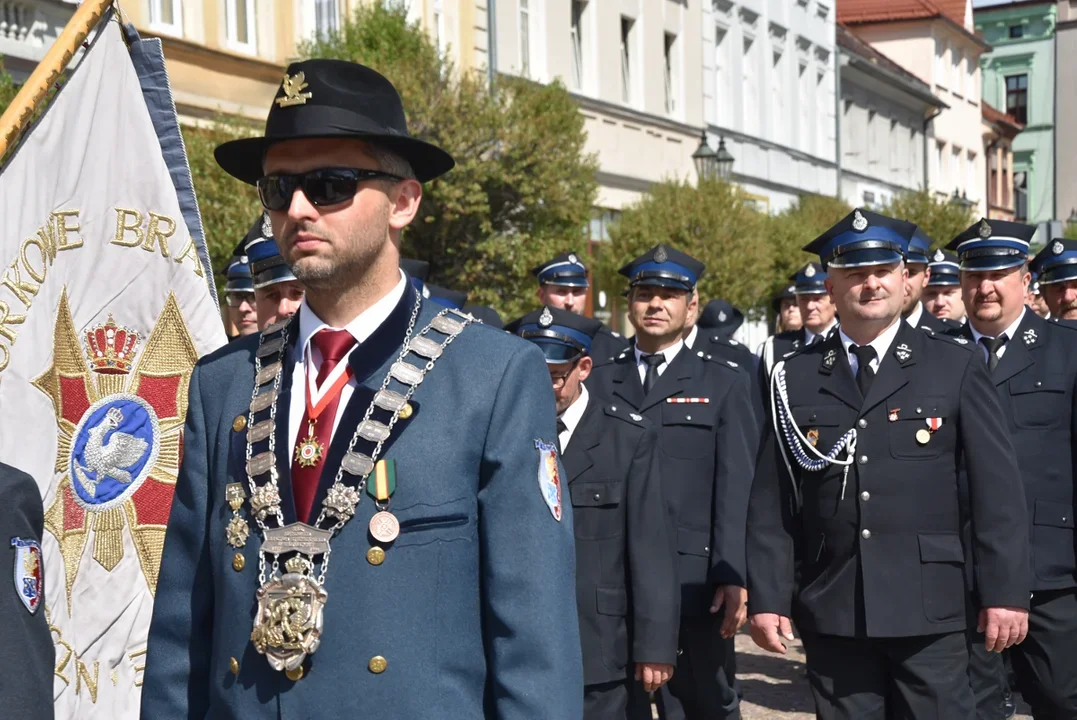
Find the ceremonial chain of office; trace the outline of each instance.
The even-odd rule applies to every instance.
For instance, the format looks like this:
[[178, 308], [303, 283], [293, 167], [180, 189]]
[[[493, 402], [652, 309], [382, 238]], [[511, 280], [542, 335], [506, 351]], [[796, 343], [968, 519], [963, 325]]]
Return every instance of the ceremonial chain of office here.
[[[288, 335], [288, 319], [264, 329], [255, 356], [255, 385], [249, 410], [246, 454], [251, 513], [264, 538], [259, 550], [259, 573], [258, 608], [251, 637], [257, 651], [265, 655], [273, 669], [285, 671], [294, 681], [303, 675], [302, 661], [319, 647], [322, 630], [324, 606], [328, 595], [324, 587], [331, 550], [330, 541], [354, 515], [369, 477], [398, 420], [411, 414], [410, 398], [448, 346], [471, 322], [478, 322], [474, 317], [455, 309], [442, 310], [417, 336], [412, 337], [423, 299], [417, 294], [402, 348], [352, 436], [317, 520], [311, 526], [301, 522], [280, 526], [282, 515], [275, 450], [276, 411]], [[400, 525], [389, 509], [392, 487], [373, 496], [379, 511], [370, 519], [370, 536], [386, 546], [398, 538]], [[227, 528], [228, 542], [239, 548], [245, 543], [249, 529], [238, 513], [245, 499], [242, 485], [233, 482], [226, 492], [234, 515]], [[369, 455], [354, 450], [360, 438], [375, 445]], [[372, 418], [376, 408], [391, 414], [386, 423]], [[285, 563], [286, 573], [280, 573], [280, 555], [291, 552], [297, 553]], [[426, 361], [421, 367], [405, 361], [409, 353]], [[268, 449], [255, 455], [254, 443], [268, 440]], [[393, 379], [407, 388], [402, 393], [389, 389]], [[342, 481], [346, 473], [357, 478], [354, 487]], [[313, 574], [316, 556], [322, 558], [317, 578]], [[430, 336], [431, 329], [445, 337], [439, 342]], [[255, 415], [268, 412], [267, 418], [255, 423]], [[275, 517], [278, 527], [267, 527], [269, 517]], [[321, 528], [328, 518], [336, 518], [329, 528]], [[273, 555], [268, 577], [266, 555]], [[254, 478], [267, 476], [260, 485]], [[261, 390], [272, 383], [272, 390]]]

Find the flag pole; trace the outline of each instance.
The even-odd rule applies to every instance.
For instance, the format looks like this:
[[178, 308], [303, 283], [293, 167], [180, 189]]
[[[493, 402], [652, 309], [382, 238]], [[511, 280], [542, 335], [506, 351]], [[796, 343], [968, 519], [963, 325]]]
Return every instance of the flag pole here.
[[0, 119], [0, 160], [14, 146], [39, 105], [70, 62], [79, 48], [112, 4], [112, 0], [83, 0], [57, 39], [37, 66]]

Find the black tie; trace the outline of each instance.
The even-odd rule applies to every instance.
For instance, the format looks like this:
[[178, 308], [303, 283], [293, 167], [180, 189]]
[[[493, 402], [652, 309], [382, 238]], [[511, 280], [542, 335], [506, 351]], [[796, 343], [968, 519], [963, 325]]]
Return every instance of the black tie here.
[[1006, 343], [1008, 339], [1007, 335], [1004, 333], [996, 338], [980, 337], [980, 343], [984, 345], [988, 351], [988, 365], [989, 371], [993, 372], [996, 368], [1000, 360], [998, 352]]
[[856, 381], [863, 397], [866, 399], [875, 375], [870, 364], [877, 357], [875, 349], [871, 345], [863, 346], [852, 345], [850, 350], [856, 357], [858, 361], [858, 367], [856, 375]]
[[657, 382], [659, 376], [658, 367], [666, 361], [664, 355], [659, 353], [648, 355], [642, 355], [642, 359], [647, 365], [643, 384], [644, 394], [649, 394]]
[[563, 453], [563, 449], [560, 438], [561, 434], [567, 431], [567, 427], [561, 418], [558, 418], [556, 422], [557, 434], [557, 443], [559, 452]]

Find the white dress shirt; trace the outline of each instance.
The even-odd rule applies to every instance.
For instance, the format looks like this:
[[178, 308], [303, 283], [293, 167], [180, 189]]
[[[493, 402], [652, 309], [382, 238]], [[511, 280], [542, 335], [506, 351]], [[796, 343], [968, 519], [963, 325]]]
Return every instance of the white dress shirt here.
[[[665, 370], [685, 344], [683, 340], [679, 340], [677, 343], [654, 354], [662, 354], [665, 360], [657, 366], [657, 370], [659, 377], [663, 374]], [[649, 355], [652, 353], [646, 353], [640, 350], [638, 346], [634, 346], [635, 357], [641, 383], [644, 381], [648, 365], [642, 359], [644, 355]]]
[[560, 433], [558, 437], [562, 455], [564, 454], [569, 442], [587, 407], [589, 396], [587, 389], [585, 385], [581, 385], [581, 395], [557, 418], [564, 423], [566, 429]]
[[924, 309], [922, 302], [918, 302], [913, 310], [906, 319], [906, 322], [911, 326], [915, 328], [919, 328]]
[[[1004, 332], [1008, 338], [1007, 343], [1000, 347], [996, 354], [1000, 360], [1005, 353], [1009, 343], [1013, 341], [1020, 325], [1028, 309], [1025, 307], [1019, 316]], [[989, 361], [989, 350], [980, 342], [981, 338], [986, 337], [990, 339], [995, 339], [991, 336], [986, 336], [978, 331], [973, 324], [969, 323], [969, 327], [972, 333], [975, 342], [980, 348], [983, 353], [985, 361]]]
[[817, 337], [824, 341], [829, 334], [837, 324], [837, 322], [833, 322], [820, 333], [816, 333], [805, 326], [804, 328], [805, 336], [805, 346], [810, 346], [815, 342], [815, 338]]
[[683, 339], [684, 345], [690, 349], [692, 349], [697, 338], [699, 333], [698, 330], [698, 326], [694, 325], [693, 326], [688, 336]]
[[[370, 337], [387, 319], [403, 296], [407, 286], [405, 276], [401, 271], [399, 282], [390, 292], [342, 328], [331, 328], [320, 319], [309, 306], [305, 297], [299, 308], [299, 326], [292, 379], [288, 421], [289, 453], [295, 445], [300, 432], [307, 429], [299, 428], [305, 411], [307, 392], [311, 393], [315, 403], [321, 399], [321, 393], [328, 389], [348, 368], [347, 355], [334, 369], [319, 389], [316, 385], [317, 374], [322, 360], [321, 353], [311, 341], [314, 334], [323, 329], [346, 329], [356, 340], [356, 347]], [[341, 396], [333, 422], [334, 432], [357, 384], [355, 379], [351, 378], [341, 391]]]
[[[876, 356], [871, 362], [870, 366], [873, 372], [877, 373], [882, 360], [895, 338], [900, 327], [900, 315], [886, 330], [868, 344], [875, 350]], [[845, 334], [839, 326], [839, 334], [840, 340], [847, 355], [850, 367], [854, 376], [858, 373], [858, 359], [850, 350], [856, 343]]]

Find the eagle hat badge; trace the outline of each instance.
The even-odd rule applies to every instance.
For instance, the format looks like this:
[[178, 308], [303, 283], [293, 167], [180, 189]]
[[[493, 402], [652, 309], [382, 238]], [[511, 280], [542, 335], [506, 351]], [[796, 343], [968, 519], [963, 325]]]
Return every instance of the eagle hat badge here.
[[659, 245], [655, 252], [654, 251], [653, 260], [658, 263], [665, 263], [668, 259], [668, 254], [664, 246]]
[[1064, 246], [1062, 242], [1056, 240], [1052, 245], [1052, 253], [1055, 255], [1061, 255], [1064, 251]]
[[549, 307], [545, 307], [539, 318], [539, 325], [545, 328], [551, 326], [554, 319], [550, 311]]
[[301, 71], [294, 76], [285, 75], [282, 81], [282, 89], [284, 96], [276, 99], [276, 101], [281, 108], [303, 105], [312, 97], [312, 92], [301, 92], [309, 85], [305, 81], [305, 73]]
[[44, 574], [42, 564], [42, 552], [38, 540], [13, 537], [10, 544], [15, 550], [13, 574], [15, 589], [19, 599], [31, 614], [35, 614], [43, 598]]
[[990, 238], [993, 233], [993, 230], [989, 223], [983, 218], [979, 227], [979, 236], [983, 239]]
[[858, 232], [864, 232], [868, 227], [868, 221], [862, 214], [858, 208], [854, 212], [854, 217], [852, 223], [852, 228]]
[[568, 255], [568, 259], [569, 263], [574, 264], [579, 264], [579, 261], [577, 256], [573, 253]]
[[933, 258], [935, 262], [941, 262], [945, 259], [945, 255], [941, 249], [937, 249], [934, 254]]
[[805, 277], [811, 278], [816, 275], [816, 270], [814, 265], [809, 264], [804, 270]]

